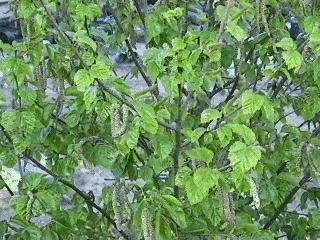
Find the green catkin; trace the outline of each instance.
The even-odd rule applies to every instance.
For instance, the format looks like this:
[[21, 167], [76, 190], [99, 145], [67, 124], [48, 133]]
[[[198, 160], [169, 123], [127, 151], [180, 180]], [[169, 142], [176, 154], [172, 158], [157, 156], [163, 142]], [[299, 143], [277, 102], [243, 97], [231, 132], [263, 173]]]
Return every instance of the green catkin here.
[[152, 214], [150, 210], [151, 209], [145, 208], [142, 211], [141, 215], [141, 219], [142, 225], [141, 223], [143, 235], [144, 236], [144, 240], [155, 240], [155, 233], [153, 221], [154, 219]]
[[265, 0], [261, 0], [260, 4], [261, 8], [261, 16], [263, 25], [265, 30], [270, 37], [271, 34], [267, 20], [266, 14], [267, 10], [265, 2]]
[[257, 31], [259, 34], [261, 30], [260, 27], [260, 1], [262, 0], [256, 0], [256, 21], [257, 27]]
[[111, 133], [113, 138], [116, 138], [120, 136], [124, 133], [126, 129], [128, 124], [128, 120], [129, 110], [127, 106], [126, 105], [122, 105], [122, 106], [117, 105], [113, 107], [110, 113], [111, 119]]
[[114, 218], [116, 223], [119, 228], [123, 222], [123, 217], [120, 200], [119, 194], [120, 190], [120, 185], [117, 183], [116, 183], [113, 190], [112, 197], [112, 205], [114, 214]]
[[219, 187], [217, 191], [217, 194], [219, 198], [220, 204], [222, 207], [220, 211], [221, 216], [225, 219], [230, 226], [234, 226], [235, 224], [235, 207], [233, 199], [231, 193], [225, 191], [223, 188]]
[[252, 178], [249, 178], [250, 189], [250, 193], [253, 198], [253, 203], [256, 209], [258, 209], [260, 206], [260, 200], [258, 192], [258, 190], [257, 186], [255, 182]]

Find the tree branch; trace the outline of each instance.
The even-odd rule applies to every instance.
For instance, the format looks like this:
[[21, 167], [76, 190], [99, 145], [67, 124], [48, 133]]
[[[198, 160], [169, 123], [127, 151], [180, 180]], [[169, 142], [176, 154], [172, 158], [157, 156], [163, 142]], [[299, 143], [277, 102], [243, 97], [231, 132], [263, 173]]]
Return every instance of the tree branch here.
[[1, 175], [0, 176], [0, 181], [2, 181], [3, 182], [6, 189], [10, 194], [12, 196], [14, 196], [14, 194], [10, 187], [9, 187]]

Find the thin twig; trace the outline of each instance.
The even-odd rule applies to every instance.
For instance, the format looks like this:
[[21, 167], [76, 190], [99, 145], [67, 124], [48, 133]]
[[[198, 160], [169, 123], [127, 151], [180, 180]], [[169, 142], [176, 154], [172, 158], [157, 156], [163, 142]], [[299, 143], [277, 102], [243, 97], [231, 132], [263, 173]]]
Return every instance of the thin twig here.
[[12, 196], [14, 196], [14, 194], [10, 187], [8, 185], [5, 181], [1, 175], [0, 176], [0, 182], [3, 182], [6, 189], [10, 194]]
[[[144, 70], [144, 68], [140, 62], [141, 61], [138, 56], [134, 51], [132, 46], [129, 40], [127, 39], [126, 38], [125, 43], [138, 70], [142, 76], [148, 87], [151, 87], [153, 84], [150, 78], [149, 78]], [[125, 32], [119, 19], [108, 0], [107, 3], [106, 3], [115, 20], [116, 24], [118, 27], [120, 32], [123, 33]], [[155, 91], [154, 89], [154, 95], [158, 98], [159, 98], [159, 94], [158, 87]]]

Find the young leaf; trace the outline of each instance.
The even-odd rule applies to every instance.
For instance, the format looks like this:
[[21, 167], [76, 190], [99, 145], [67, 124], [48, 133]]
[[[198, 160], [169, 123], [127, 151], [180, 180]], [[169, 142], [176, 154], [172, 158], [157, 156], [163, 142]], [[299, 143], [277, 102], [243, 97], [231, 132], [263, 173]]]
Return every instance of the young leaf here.
[[246, 114], [250, 114], [251, 115], [259, 111], [265, 102], [265, 97], [258, 94], [253, 93], [251, 90], [248, 90], [243, 93], [241, 100], [243, 112]]
[[212, 121], [214, 121], [220, 118], [221, 117], [221, 113], [218, 110], [214, 109], [208, 109], [204, 110], [201, 114], [201, 123], [206, 123]]
[[303, 63], [303, 58], [301, 54], [296, 50], [293, 50], [283, 53], [283, 57], [287, 66], [289, 70], [292, 69], [296, 69], [300, 68]]
[[242, 172], [246, 172], [255, 167], [260, 159], [261, 157], [261, 153], [260, 149], [256, 146], [251, 145], [249, 146], [244, 143], [236, 141], [230, 148], [229, 151], [229, 155], [228, 155], [232, 165], [237, 169], [241, 171]]
[[142, 127], [148, 132], [152, 134], [156, 134], [158, 129], [158, 123], [156, 119], [156, 115], [154, 110], [152, 106], [144, 103], [142, 102], [136, 102], [135, 105], [135, 107], [137, 111], [143, 122], [143, 123]]
[[74, 79], [75, 83], [78, 89], [78, 90], [83, 92], [94, 82], [94, 78], [90, 75], [90, 72], [84, 69], [81, 69], [75, 74]]
[[204, 162], [208, 164], [211, 163], [214, 155], [214, 153], [210, 150], [206, 148], [202, 147], [198, 147], [198, 148], [188, 150], [186, 153], [188, 157], [195, 160], [199, 160]]
[[233, 132], [234, 133], [240, 136], [246, 143], [247, 144], [253, 144], [256, 140], [256, 138], [254, 132], [248, 127], [242, 124], [231, 124], [228, 126], [230, 126]]

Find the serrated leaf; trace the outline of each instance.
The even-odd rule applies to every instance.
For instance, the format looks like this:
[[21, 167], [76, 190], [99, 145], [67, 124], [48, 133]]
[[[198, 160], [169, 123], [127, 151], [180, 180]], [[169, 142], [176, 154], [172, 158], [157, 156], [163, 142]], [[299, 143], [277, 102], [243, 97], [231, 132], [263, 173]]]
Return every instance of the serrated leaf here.
[[276, 46], [281, 48], [285, 50], [292, 50], [296, 49], [296, 45], [293, 40], [294, 39], [290, 38], [286, 37], [288, 38], [283, 38], [280, 42], [276, 43]]
[[80, 114], [76, 112], [73, 112], [69, 114], [65, 119], [65, 120], [68, 125], [68, 126], [72, 128], [77, 126], [80, 121]]
[[169, 214], [180, 227], [185, 228], [187, 227], [187, 225], [185, 213], [183, 209], [183, 206], [181, 202], [173, 196], [169, 195], [163, 195], [161, 196], [164, 201], [161, 201], [161, 202], [163, 206], [168, 212]]
[[226, 147], [231, 141], [233, 138], [232, 130], [230, 126], [226, 125], [225, 125], [221, 127], [217, 130], [217, 135], [220, 141], [222, 147]]
[[75, 75], [74, 77], [74, 81], [78, 89], [78, 90], [83, 92], [86, 91], [87, 88], [91, 86], [91, 85], [94, 81], [94, 79], [90, 74], [90, 72], [84, 69], [80, 69]]
[[127, 145], [130, 149], [134, 149], [137, 145], [140, 134], [140, 130], [139, 127], [133, 127], [133, 128], [126, 132], [123, 137], [124, 138]]
[[247, 144], [251, 144], [255, 142], [256, 140], [256, 138], [254, 132], [248, 127], [242, 124], [229, 124], [232, 130], [232, 132], [240, 136], [246, 143]]
[[236, 168], [235, 169], [239, 170], [242, 172], [246, 172], [255, 167], [260, 159], [261, 157], [261, 153], [260, 149], [256, 146], [251, 145], [249, 146], [244, 143], [237, 141], [230, 147], [229, 151], [229, 155], [228, 155], [232, 165]]
[[213, 169], [205, 168], [201, 168], [196, 171], [193, 178], [188, 178], [185, 184], [185, 187], [187, 195], [189, 200], [192, 205], [196, 204], [200, 202], [208, 196], [210, 188], [211, 188], [217, 185], [219, 180], [220, 174], [217, 170]]
[[212, 162], [214, 154], [212, 151], [204, 147], [199, 147], [197, 148], [191, 149], [186, 151], [186, 155], [190, 158], [195, 160], [199, 160], [204, 162], [208, 164]]
[[265, 97], [261, 95], [253, 93], [251, 90], [248, 90], [243, 93], [241, 100], [243, 112], [246, 114], [250, 114], [251, 115], [259, 111], [265, 102]]
[[300, 68], [303, 62], [303, 56], [296, 50], [290, 50], [292, 51], [288, 51], [284, 53], [283, 52], [283, 57], [288, 68], [288, 70], [292, 69], [296, 69]]
[[156, 134], [158, 129], [158, 123], [156, 119], [156, 115], [154, 110], [152, 106], [144, 103], [142, 102], [136, 102], [135, 104], [135, 108], [137, 111], [143, 122], [142, 127], [148, 132], [152, 134]]
[[197, 169], [193, 176], [195, 184], [199, 186], [199, 188], [203, 188], [202, 187], [209, 189], [217, 185], [218, 185], [218, 181], [220, 177], [220, 173], [218, 170], [209, 168], [199, 168], [201, 169]]
[[193, 178], [189, 178], [185, 184], [185, 188], [188, 199], [192, 205], [196, 204], [202, 201], [208, 194], [208, 190], [204, 188], [199, 188], [199, 186], [194, 182]]
[[75, 40], [79, 43], [90, 46], [95, 52], [97, 49], [97, 45], [95, 41], [89, 37], [86, 31], [85, 30], [82, 30], [78, 31], [75, 35]]
[[201, 123], [206, 123], [212, 121], [214, 121], [220, 118], [221, 117], [221, 113], [218, 110], [214, 109], [208, 109], [204, 110], [201, 114]]
[[239, 41], [240, 41], [244, 40], [247, 36], [247, 32], [245, 30], [235, 23], [230, 23], [229, 25], [228, 23], [227, 29], [230, 34]]
[[97, 99], [97, 88], [93, 86], [90, 87], [85, 91], [83, 99], [85, 104], [86, 110], [90, 110], [95, 103]]
[[179, 187], [184, 187], [187, 180], [190, 176], [192, 172], [192, 171], [189, 167], [185, 166], [181, 168], [180, 167], [176, 175], [175, 180], [175, 185]]

